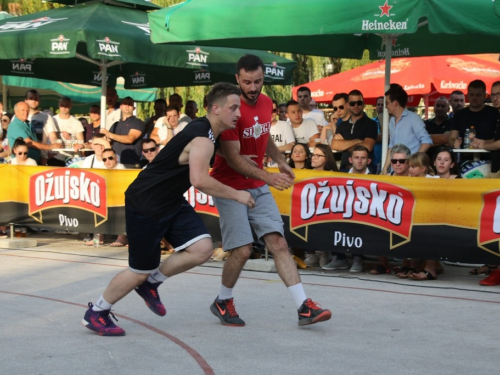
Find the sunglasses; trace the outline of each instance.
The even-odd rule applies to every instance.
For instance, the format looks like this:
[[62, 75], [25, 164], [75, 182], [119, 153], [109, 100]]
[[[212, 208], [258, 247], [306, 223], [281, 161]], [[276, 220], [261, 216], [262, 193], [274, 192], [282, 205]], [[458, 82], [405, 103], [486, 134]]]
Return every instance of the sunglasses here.
[[16, 154], [19, 156], [24, 155], [24, 156], [28, 155], [28, 152], [20, 152]]
[[148, 149], [144, 149], [142, 150], [144, 153], [148, 153], [156, 151], [157, 147], [153, 147]]
[[108, 160], [112, 160], [116, 159], [112, 156], [111, 156], [107, 158], [102, 158], [102, 161], [105, 162]]
[[362, 106], [364, 104], [363, 100], [359, 100], [357, 101], [349, 101], [349, 106], [354, 107], [355, 105], [360, 106]]
[[340, 107], [333, 107], [333, 111], [335, 112], [340, 109], [340, 110], [344, 110], [345, 108], [345, 106], [343, 105], [338, 106]]
[[314, 158], [327, 157], [324, 155], [316, 154], [312, 154], [312, 157]]
[[407, 159], [391, 159], [391, 163], [394, 164], [405, 164], [407, 161]]

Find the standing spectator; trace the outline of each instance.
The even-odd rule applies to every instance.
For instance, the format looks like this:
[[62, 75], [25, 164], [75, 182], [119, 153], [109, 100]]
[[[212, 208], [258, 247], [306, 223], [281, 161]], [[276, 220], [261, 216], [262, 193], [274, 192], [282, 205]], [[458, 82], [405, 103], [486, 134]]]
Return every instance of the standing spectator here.
[[280, 121], [287, 121], [286, 110], [286, 103], [282, 103], [278, 105], [278, 117]]
[[25, 101], [29, 107], [29, 112], [28, 121], [29, 119], [33, 131], [37, 138], [37, 142], [46, 143], [48, 139], [51, 143], [55, 143], [57, 139], [55, 124], [51, 115], [47, 113], [40, 111], [39, 107], [40, 101], [39, 91], [31, 89], [26, 92], [25, 97]]
[[186, 126], [188, 123], [192, 121], [192, 118], [191, 118], [184, 113], [182, 113], [183, 103], [182, 97], [179, 94], [175, 93], [169, 97], [169, 106], [173, 106], [177, 108], [179, 117], [178, 121], [182, 128]]
[[28, 156], [33, 159], [39, 164], [41, 161], [41, 150], [50, 150], [59, 147], [56, 143], [50, 145], [38, 142], [37, 137], [31, 127], [28, 120], [29, 108], [28, 104], [24, 102], [18, 102], [14, 107], [15, 116], [9, 126], [8, 133], [8, 141], [9, 145], [13, 145], [16, 139], [20, 137], [25, 141], [28, 146], [29, 150]]
[[408, 100], [408, 96], [405, 90], [399, 84], [391, 84], [389, 89], [385, 94], [385, 103], [389, 113], [392, 116], [389, 123], [389, 132], [390, 140], [387, 155], [382, 174], [388, 174], [387, 170], [391, 164], [390, 161], [391, 148], [396, 144], [403, 144], [410, 149], [411, 153], [422, 152], [426, 152], [432, 143], [432, 140], [426, 130], [425, 125], [422, 120], [417, 114], [407, 110], [406, 105]]
[[383, 161], [382, 160], [382, 148], [383, 126], [383, 115], [384, 105], [385, 100], [384, 96], [377, 97], [376, 106], [376, 111], [377, 115], [373, 119], [377, 124], [377, 138], [375, 146], [374, 144], [372, 164], [373, 166], [373, 171], [377, 171], [381, 169]]
[[[96, 105], [92, 105], [90, 108], [89, 113], [89, 117], [91, 121], [91, 127], [90, 136], [89, 140], [93, 138], [96, 134], [100, 134], [101, 126], [101, 121], [100, 106]], [[87, 133], [87, 137], [88, 139], [88, 135]]]
[[450, 134], [451, 126], [451, 121], [448, 116], [449, 106], [448, 100], [443, 96], [436, 99], [434, 106], [434, 111], [435, 117], [424, 121], [428, 134], [430, 135], [433, 143], [427, 152], [428, 156], [431, 157], [433, 156], [437, 147], [448, 144], [448, 139]]
[[348, 94], [344, 93], [338, 93], [334, 95], [332, 102], [333, 111], [330, 117], [330, 122], [322, 129], [320, 137], [321, 143], [330, 145], [337, 128], [343, 121], [347, 121], [350, 116], [347, 105], [348, 99]]
[[101, 129], [101, 133], [105, 135], [108, 139], [113, 141], [113, 148], [120, 159], [120, 163], [134, 167], [138, 166], [140, 163], [141, 149], [141, 144], [140, 140], [144, 130], [144, 123], [139, 119], [133, 115], [134, 107], [134, 101], [130, 96], [123, 99], [120, 109], [122, 117], [120, 121], [114, 125], [109, 131], [105, 129]]
[[317, 126], [312, 120], [308, 119], [303, 119], [302, 114], [302, 109], [296, 101], [290, 100], [287, 104], [287, 116], [290, 121], [294, 132], [296, 142], [306, 144], [310, 147], [314, 147], [316, 143], [316, 139], [319, 138], [319, 134]]
[[359, 90], [352, 90], [349, 94], [348, 108], [350, 116], [349, 120], [343, 122], [338, 126], [335, 134], [331, 142], [331, 149], [337, 151], [342, 151], [340, 170], [347, 171], [350, 167], [349, 158], [351, 153], [350, 150], [356, 145], [364, 145], [371, 153], [375, 144], [377, 137], [377, 126], [376, 122], [369, 118], [364, 111], [364, 102], [362, 94]]
[[186, 115], [193, 120], [199, 117], [197, 115], [198, 111], [198, 108], [197, 103], [193, 100], [189, 100], [186, 102], [185, 113]]
[[[279, 120], [277, 114], [278, 109], [277, 102], [273, 100], [273, 110], [270, 133], [273, 140], [275, 144], [278, 148], [281, 153], [285, 153], [286, 151], [290, 151], [295, 143], [295, 135], [292, 127], [289, 122]], [[267, 165], [269, 167], [276, 167], [277, 165], [275, 162], [269, 159]]]
[[309, 107], [312, 112], [314, 109], [318, 109], [318, 105], [316, 101], [313, 99], [312, 98], [309, 104]]
[[328, 124], [325, 118], [323, 111], [316, 109], [310, 109], [310, 103], [312, 99], [310, 90], [307, 86], [303, 86], [298, 89], [297, 94], [297, 101], [302, 111], [302, 115], [303, 119], [310, 119], [316, 124], [318, 132], [321, 132], [322, 128]]
[[151, 138], [155, 140], [160, 147], [160, 150], [177, 134], [184, 129], [187, 124], [185, 121], [181, 123], [179, 121], [179, 111], [177, 107], [170, 104], [166, 109], [166, 115], [162, 117], [157, 120], [154, 128], [151, 134]]
[[120, 107], [118, 104], [118, 97], [116, 89], [112, 87], [107, 87], [106, 94], [107, 114], [106, 118], [105, 129], [108, 130], [116, 123], [120, 121], [121, 117], [121, 112]]
[[450, 97], [449, 102], [452, 108], [452, 112], [449, 115], [450, 120], [457, 112], [465, 107], [465, 95], [462, 91], [456, 90], [451, 93]]
[[166, 100], [162, 98], [160, 98], [155, 100], [154, 105], [154, 112], [156, 113], [145, 121], [145, 126], [144, 137], [148, 138], [151, 134], [158, 119], [166, 115], [166, 106], [167, 108]]
[[87, 118], [83, 117], [79, 117], [78, 120], [81, 124], [83, 128], [84, 141], [87, 142], [88, 142], [92, 139], [93, 135], [93, 129], [92, 124], [88, 122]]

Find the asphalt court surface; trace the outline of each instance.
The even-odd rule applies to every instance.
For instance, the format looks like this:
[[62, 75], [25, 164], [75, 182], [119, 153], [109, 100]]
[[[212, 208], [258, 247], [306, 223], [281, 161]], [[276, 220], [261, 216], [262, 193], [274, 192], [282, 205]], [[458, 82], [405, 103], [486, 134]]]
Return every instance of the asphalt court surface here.
[[113, 307], [118, 323], [128, 333], [123, 337], [100, 337], [80, 324], [89, 301], [94, 303], [114, 275], [127, 267], [127, 248], [87, 247], [76, 237], [45, 233], [29, 236], [39, 241], [37, 248], [23, 249], [0, 249], [0, 374], [143, 374], [150, 373], [183, 374], [458, 374], [496, 374], [500, 367], [499, 315], [500, 307], [500, 287], [481, 287], [478, 282], [485, 276], [468, 276], [468, 268], [445, 266], [445, 273], [436, 281], [419, 282], [399, 279], [391, 275], [351, 274], [347, 271], [300, 270], [307, 296], [333, 311], [331, 321], [298, 328], [296, 311], [291, 297], [277, 274], [244, 270], [234, 292], [236, 310], [247, 323], [246, 327], [224, 327], [208, 309], [219, 291], [222, 263], [210, 262], [166, 281], [158, 290], [168, 311], [166, 317], [159, 317], [150, 312], [138, 295], [133, 292]]

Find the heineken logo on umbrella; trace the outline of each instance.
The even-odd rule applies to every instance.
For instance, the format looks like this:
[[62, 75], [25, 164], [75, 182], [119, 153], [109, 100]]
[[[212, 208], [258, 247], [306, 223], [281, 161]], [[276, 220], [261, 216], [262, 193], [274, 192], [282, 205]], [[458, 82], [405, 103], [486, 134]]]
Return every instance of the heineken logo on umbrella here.
[[[395, 21], [389, 18], [396, 16], [396, 13], [391, 13], [392, 8], [394, 8], [394, 5], [389, 5], [389, 0], [385, 0], [384, 4], [378, 6], [377, 13], [372, 16], [379, 18], [379, 21], [375, 19], [371, 20], [362, 20], [362, 25], [361, 29], [365, 31], [382, 30], [406, 30], [408, 27], [408, 19], [401, 21]], [[387, 16], [387, 19], [383, 18]]]
[[119, 48], [120, 43], [112, 41], [109, 37], [106, 37], [102, 40], [96, 40], [98, 47], [99, 50], [98, 55], [100, 55], [110, 57], [120, 57]]
[[264, 64], [265, 68], [265, 70], [264, 74], [265, 78], [273, 80], [284, 80], [286, 67], [280, 66], [275, 62], [271, 63], [273, 64]]
[[21, 59], [17, 60], [11, 60], [11, 69], [10, 73], [19, 74], [27, 74], [31, 75], [34, 74], [33, 69], [34, 61], [27, 61], [24, 59]]
[[16, 22], [8, 22], [5, 24], [0, 26], [0, 33], [9, 32], [15, 32], [27, 30], [35, 30], [41, 27], [49, 24], [68, 19], [66, 18], [59, 18], [55, 19], [48, 17], [39, 18], [32, 20], [28, 21]]
[[208, 67], [208, 56], [211, 54], [209, 53], [201, 50], [201, 48], [197, 47], [193, 50], [185, 50], [188, 54], [188, 60], [186, 64], [189, 65], [201, 67]]
[[51, 45], [51, 49], [50, 54], [54, 54], [58, 55], [65, 54], [69, 54], [68, 45], [70, 39], [66, 38], [62, 35], [59, 35], [58, 38], [52, 39], [50, 39]]

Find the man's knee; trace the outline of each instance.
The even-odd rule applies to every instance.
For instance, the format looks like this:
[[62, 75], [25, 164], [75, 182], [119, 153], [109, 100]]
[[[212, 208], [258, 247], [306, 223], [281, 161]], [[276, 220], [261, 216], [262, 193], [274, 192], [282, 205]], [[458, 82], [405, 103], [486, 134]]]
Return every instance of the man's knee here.
[[213, 245], [211, 240], [209, 239], [203, 239], [188, 247], [185, 251], [195, 255], [199, 258], [201, 263], [203, 263], [209, 259], [213, 253]]
[[264, 236], [264, 241], [268, 250], [272, 253], [274, 254], [282, 252], [289, 252], [288, 245], [286, 239], [279, 233], [271, 233]]
[[233, 249], [229, 252], [231, 252], [231, 257], [234, 257], [241, 260], [248, 260], [250, 256], [252, 249], [251, 251], [251, 246], [250, 244], [237, 248]]

